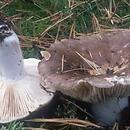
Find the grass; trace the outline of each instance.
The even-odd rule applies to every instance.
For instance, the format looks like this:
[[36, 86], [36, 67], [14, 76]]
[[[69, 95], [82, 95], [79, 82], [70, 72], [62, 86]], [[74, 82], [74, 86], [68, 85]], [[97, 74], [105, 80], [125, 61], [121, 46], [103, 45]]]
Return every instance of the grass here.
[[24, 123], [17, 122], [13, 122], [9, 124], [5, 126], [3, 126], [5, 125], [1, 126], [0, 130], [22, 130], [23, 124]]
[[[57, 40], [64, 38], [74, 37], [83, 33], [99, 32], [105, 29], [120, 28], [130, 28], [130, 4], [128, 0], [0, 0], [0, 13], [1, 17], [6, 17], [11, 20], [14, 25], [14, 27], [22, 42], [22, 45], [25, 58], [32, 57], [40, 58], [39, 51], [44, 49]], [[68, 117], [77, 118], [77, 113], [78, 108], [70, 102], [65, 102], [58, 105], [55, 115], [57, 117], [62, 117], [66, 118]], [[8, 130], [22, 129], [23, 123], [18, 122], [17, 124], [16, 122], [9, 125], [3, 126], [2, 125], [1, 130], [10, 129]], [[113, 129], [118, 129], [116, 125]], [[73, 129], [79, 129], [74, 126]], [[48, 125], [43, 126], [44, 128]]]

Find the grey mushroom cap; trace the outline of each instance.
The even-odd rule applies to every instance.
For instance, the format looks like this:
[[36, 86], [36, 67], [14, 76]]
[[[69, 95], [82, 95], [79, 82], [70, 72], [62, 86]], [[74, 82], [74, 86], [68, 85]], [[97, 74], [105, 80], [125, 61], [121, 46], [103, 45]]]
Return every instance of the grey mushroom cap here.
[[53, 44], [43, 55], [44, 59], [40, 62], [38, 67], [40, 75], [42, 76], [42, 84], [48, 88], [54, 89], [77, 99], [89, 102], [95, 102], [104, 101], [111, 98], [116, 97], [126, 97], [130, 95], [130, 30], [128, 29], [120, 30], [116, 29], [118, 30], [107, 31], [96, 34], [86, 35], [81, 36], [74, 39], [64, 39]]

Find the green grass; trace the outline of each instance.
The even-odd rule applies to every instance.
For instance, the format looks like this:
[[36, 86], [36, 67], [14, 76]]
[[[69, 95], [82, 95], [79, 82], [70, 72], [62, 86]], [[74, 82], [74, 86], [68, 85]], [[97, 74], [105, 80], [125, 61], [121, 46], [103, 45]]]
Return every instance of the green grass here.
[[12, 123], [4, 125], [1, 126], [0, 130], [22, 130], [23, 124], [24, 123], [16, 122], [12, 122]]
[[[47, 37], [55, 39], [58, 36], [59, 39], [65, 37], [74, 36], [69, 34], [71, 31], [75, 31], [76, 33], [85, 33], [94, 31], [98, 29], [110, 28], [114, 27], [115, 28], [128, 28], [130, 24], [129, 14], [130, 10], [130, 8], [127, 4], [126, 2], [117, 2], [120, 0], [110, 0], [106, 2], [105, 0], [52, 0], [14, 0], [13, 2], [6, 6], [1, 9], [1, 12], [5, 14], [6, 16], [10, 16], [15, 17], [11, 19], [15, 24], [18, 30], [17, 32], [23, 35], [42, 38]], [[75, 1], [75, 3], [71, 3], [71, 5], [70, 6], [68, 1]], [[47, 31], [45, 33], [44, 31], [49, 27], [52, 27]], [[70, 17], [66, 18], [66, 17], [70, 15], [72, 15]], [[58, 21], [59, 21], [55, 26], [54, 24]], [[44, 32], [44, 36], [41, 34]], [[108, 15], [108, 11], [109, 13], [109, 18]]]
[[[14, 25], [16, 31], [23, 39], [24, 45], [33, 45], [33, 47], [25, 48], [23, 49], [25, 58], [32, 57], [39, 58], [39, 53], [40, 49], [46, 47], [50, 43], [54, 42], [57, 38], [58, 39], [73, 37], [81, 34], [79, 33], [88, 33], [97, 31], [102, 31], [103, 29], [122, 28], [130, 28], [130, 3], [126, 2], [129, 0], [13, 0], [9, 3], [2, 1], [0, 3], [0, 9], [1, 15], [6, 17], [11, 20]], [[77, 117], [76, 113], [77, 109], [76, 107], [69, 103], [65, 104], [59, 105], [55, 114], [58, 117], [71, 117], [75, 118]], [[23, 124], [17, 123], [15, 122], [8, 126], [2, 126], [0, 130], [10, 129], [8, 130], [13, 130], [17, 129], [18, 130], [22, 129]], [[77, 130], [77, 126], [76, 129]]]

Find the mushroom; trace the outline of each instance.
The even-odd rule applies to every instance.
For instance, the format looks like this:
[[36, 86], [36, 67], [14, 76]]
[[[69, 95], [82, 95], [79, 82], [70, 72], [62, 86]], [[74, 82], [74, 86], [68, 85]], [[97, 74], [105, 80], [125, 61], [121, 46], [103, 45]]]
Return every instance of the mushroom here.
[[103, 124], [112, 125], [115, 121], [120, 121], [121, 117], [121, 111], [128, 106], [128, 97], [130, 94], [130, 30], [126, 29], [119, 30], [113, 30], [109, 31], [101, 32], [97, 34], [85, 35], [80, 36], [74, 39], [64, 39], [55, 43], [47, 50], [43, 53], [44, 59], [40, 62], [38, 67], [40, 75], [42, 76], [42, 85], [48, 88], [54, 89], [63, 93], [67, 95], [83, 101], [88, 102], [92, 104], [92, 111], [97, 120], [103, 122]]
[[31, 58], [29, 59], [23, 59], [22, 53], [20, 47], [20, 43], [18, 38], [8, 21], [4, 20], [0, 20], [0, 123], [6, 123], [15, 120], [23, 118], [27, 116], [31, 113], [35, 111], [42, 106], [46, 106], [52, 100], [53, 96], [53, 94], [49, 93], [43, 89], [41, 85], [40, 84], [40, 77], [38, 73], [37, 67], [40, 60]]

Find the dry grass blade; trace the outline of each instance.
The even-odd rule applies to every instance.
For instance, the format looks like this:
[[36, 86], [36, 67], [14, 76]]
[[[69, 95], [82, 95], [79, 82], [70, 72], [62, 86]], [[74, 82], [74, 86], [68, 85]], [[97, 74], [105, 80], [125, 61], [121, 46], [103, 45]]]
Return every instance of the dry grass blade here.
[[32, 48], [34, 46], [22, 43], [20, 46], [22, 47], [20, 48]]
[[[99, 66], [95, 63], [94, 62], [87, 59], [78, 52], [76, 50], [76, 54], [82, 58], [91, 68], [93, 70], [86, 70], [92, 75], [99, 75], [106, 74], [106, 69], [103, 68]], [[91, 58], [92, 56], [91, 55], [91, 51], [90, 54]], [[85, 70], [85, 69], [84, 68], [84, 70]]]
[[77, 119], [73, 119], [63, 118], [55, 118], [51, 119], [34, 119], [29, 121], [35, 122], [50, 123], [58, 123], [67, 125], [71, 125], [79, 127], [85, 127], [83, 128], [90, 126], [97, 127], [95, 128], [100, 128], [102, 127], [91, 122]]
[[75, 2], [75, 0], [68, 0], [68, 7], [71, 8], [74, 6]]
[[118, 123], [115, 123], [112, 129], [113, 130], [119, 130], [119, 128]]
[[[72, 10], [78, 7], [78, 6], [82, 6], [81, 5], [89, 3], [89, 2], [85, 0], [85, 1], [74, 4], [73, 3], [73, 7], [72, 5], [71, 8]], [[93, 2], [93, 1], [92, 0], [92, 2]]]
[[127, 65], [128, 64], [124, 65], [120, 68], [118, 66], [114, 67], [114, 70], [113, 74], [115, 74], [125, 69], [126, 67], [127, 69]]
[[[55, 40], [55, 43], [58, 39], [61, 27], [61, 23], [59, 23], [57, 33]], [[62, 15], [61, 14], [60, 19], [62, 19]]]
[[38, 37], [33, 37], [20, 35], [18, 36], [20, 40], [20, 41], [24, 43], [26, 41], [30, 41], [32, 46], [33, 43], [34, 45], [40, 47], [38, 48], [43, 48], [44, 49], [49, 47], [51, 42], [52, 44], [54, 41], [50, 38], [39, 39]]
[[[0, 3], [2, 3], [3, 5], [0, 7], [0, 10], [9, 5], [9, 4], [13, 2], [13, 0], [5, 0], [5, 1], [0, 1]], [[4, 4], [3, 3], [4, 3]]]
[[130, 130], [130, 127], [127, 127], [126, 130]]
[[64, 70], [64, 55], [62, 55], [62, 61], [61, 72], [65, 71]]
[[43, 31], [41, 35], [44, 36], [47, 32], [48, 31], [55, 26], [63, 21], [67, 19], [73, 15], [73, 13], [67, 16], [62, 19], [59, 20], [52, 25], [51, 25]]
[[63, 72], [63, 73], [67, 73], [75, 71], [89, 71], [87, 69], [81, 68], [74, 68], [76, 69], [72, 69], [64, 71]]
[[99, 69], [99, 66], [93, 62], [89, 60], [84, 57], [78, 52], [76, 50], [76, 54], [82, 58], [92, 69], [96, 69], [96, 71], [98, 67]]
[[49, 129], [39, 128], [35, 128], [29, 127], [25, 127], [21, 129], [24, 130], [47, 130]]
[[107, 12], [108, 19], [110, 19], [111, 23], [114, 24], [112, 17], [112, 12], [105, 8], [106, 14]]
[[36, 23], [47, 20], [48, 19], [53, 19], [51, 20], [52, 22], [56, 19], [54, 18], [58, 18], [62, 16], [61, 14], [63, 13], [60, 11], [59, 12], [55, 12], [57, 13], [52, 14], [49, 16], [39, 19], [35, 21], [32, 22], [35, 23]]
[[122, 60], [119, 66], [116, 66], [113, 68], [114, 72], [113, 71], [114, 74], [119, 72], [127, 68], [129, 63], [129, 60], [127, 59], [122, 59]]
[[93, 31], [96, 32], [94, 31], [99, 32], [101, 31], [101, 30], [99, 22], [96, 16], [95, 15], [94, 13], [92, 16], [92, 21]]
[[130, 5], [130, 4], [127, 0], [123, 0], [125, 4], [126, 3], [129, 7]]
[[77, 37], [76, 36], [75, 23], [75, 21], [74, 21], [71, 27], [69, 37], [70, 39], [72, 37], [73, 38]]
[[[104, 70], [99, 66], [93, 62], [87, 59], [80, 54], [80, 53], [76, 51], [76, 54], [82, 58], [93, 70], [95, 75], [97, 75], [104, 74]], [[91, 74], [91, 71], [90, 72]]]

